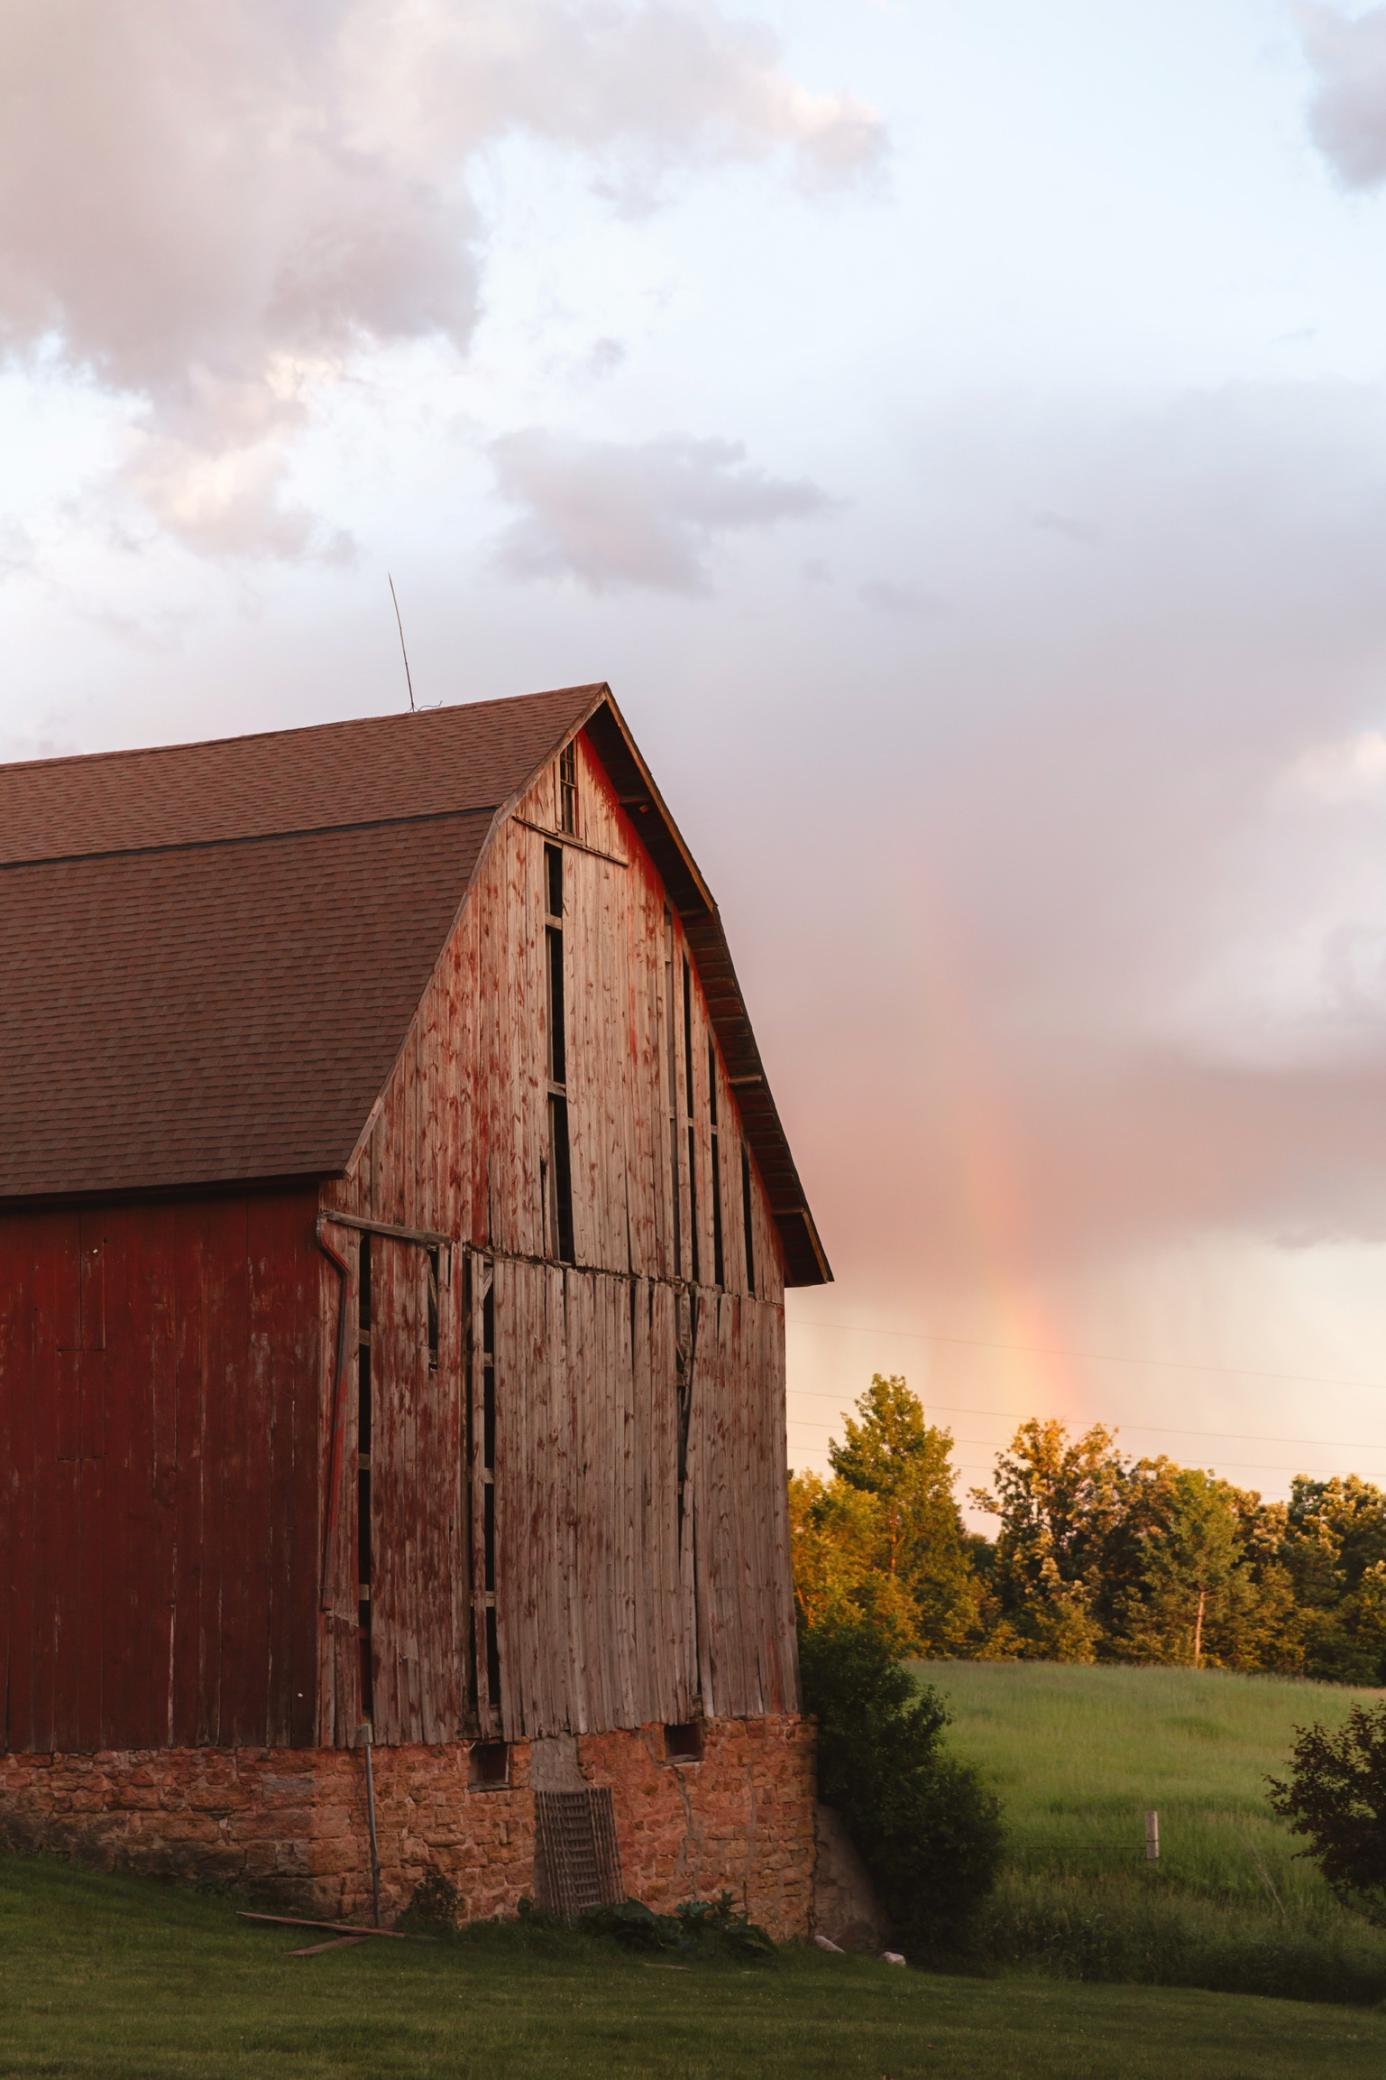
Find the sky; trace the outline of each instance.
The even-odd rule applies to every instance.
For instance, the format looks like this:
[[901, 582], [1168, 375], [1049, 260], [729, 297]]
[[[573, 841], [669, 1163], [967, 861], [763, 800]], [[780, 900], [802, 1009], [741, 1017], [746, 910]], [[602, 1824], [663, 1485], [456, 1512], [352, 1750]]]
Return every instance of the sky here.
[[1293, 1472], [1386, 1471], [1386, 6], [1208, 0], [724, 0], [240, 0], [235, 9], [189, 9], [169, 0], [7, 0], [0, 127], [0, 759], [104, 749], [392, 711], [405, 697], [387, 574], [397, 586], [419, 700], [454, 701], [608, 679], [716, 894], [836, 1284], [789, 1295], [790, 1459], [812, 1467], [873, 1370], [904, 1372], [976, 1480], [1022, 1416], [1113, 1424], [1130, 1452], [1163, 1451], [1278, 1496]]

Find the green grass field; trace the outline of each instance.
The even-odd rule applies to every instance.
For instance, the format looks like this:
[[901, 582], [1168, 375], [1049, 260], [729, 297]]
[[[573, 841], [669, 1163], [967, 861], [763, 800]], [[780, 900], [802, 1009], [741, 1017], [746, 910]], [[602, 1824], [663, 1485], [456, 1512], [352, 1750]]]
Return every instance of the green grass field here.
[[300, 1937], [243, 1923], [228, 1904], [131, 1879], [86, 1874], [46, 1860], [0, 1859], [0, 2075], [84, 2080], [414, 2080], [613, 2080], [642, 2074], [696, 2080], [746, 2075], [762, 2080], [975, 2080], [976, 2073], [1023, 2069], [1028, 2080], [1322, 2080], [1375, 2080], [1386, 2067], [1386, 2017], [1355, 2010], [1158, 1989], [1073, 1986], [1048, 1981], [947, 1978], [893, 1969], [873, 1961], [790, 1952], [768, 1967], [707, 1966], [679, 1969], [613, 1954], [566, 1937], [527, 1952], [512, 1933], [449, 1944], [379, 1943], [300, 1962], [288, 1954]]
[[[1356, 1694], [1336, 1686], [1192, 1670], [936, 1662], [917, 1669], [943, 1693], [953, 1713], [952, 1745], [981, 1766], [1004, 1800], [1011, 1862], [987, 1922], [989, 1956], [1089, 1978], [1120, 1978], [1374, 2001], [1386, 1999], [1386, 1938], [1338, 1905], [1265, 1802], [1265, 1776], [1283, 1771], [1295, 1726], [1309, 1721], [1340, 1722]], [[1160, 1861], [1145, 1863], [1143, 1815], [1149, 1807], [1160, 1812]]]

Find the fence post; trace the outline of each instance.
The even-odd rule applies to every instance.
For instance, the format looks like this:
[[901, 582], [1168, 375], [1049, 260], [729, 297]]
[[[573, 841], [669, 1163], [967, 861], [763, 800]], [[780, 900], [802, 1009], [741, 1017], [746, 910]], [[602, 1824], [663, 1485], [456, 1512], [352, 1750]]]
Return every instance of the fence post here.
[[1145, 1853], [1147, 1861], [1157, 1861], [1159, 1857], [1159, 1811], [1151, 1809], [1145, 1812]]

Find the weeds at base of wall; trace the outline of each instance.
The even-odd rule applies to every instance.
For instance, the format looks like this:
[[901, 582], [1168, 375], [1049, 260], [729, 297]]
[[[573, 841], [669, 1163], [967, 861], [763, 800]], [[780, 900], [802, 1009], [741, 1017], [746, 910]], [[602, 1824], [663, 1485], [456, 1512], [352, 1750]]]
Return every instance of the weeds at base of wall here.
[[971, 1953], [974, 1964], [992, 1971], [1037, 1973], [1070, 1980], [1150, 1984], [1363, 2005], [1386, 2003], [1386, 1944], [1379, 1932], [1336, 1913], [1321, 1920], [1289, 1919], [1271, 1909], [1165, 1891], [1136, 1877], [1106, 1874], [1103, 1878], [1006, 1872], [976, 1926]]
[[713, 1900], [684, 1901], [671, 1914], [659, 1914], [634, 1898], [588, 1910], [571, 1925], [522, 1898], [516, 1917], [463, 1923], [459, 1890], [436, 1869], [422, 1879], [397, 1925], [401, 1931], [438, 1937], [476, 1949], [520, 1951], [546, 1956], [580, 1956], [598, 1948], [654, 1956], [677, 1962], [771, 1963], [780, 1954], [770, 1936], [737, 1907], [730, 1891]]

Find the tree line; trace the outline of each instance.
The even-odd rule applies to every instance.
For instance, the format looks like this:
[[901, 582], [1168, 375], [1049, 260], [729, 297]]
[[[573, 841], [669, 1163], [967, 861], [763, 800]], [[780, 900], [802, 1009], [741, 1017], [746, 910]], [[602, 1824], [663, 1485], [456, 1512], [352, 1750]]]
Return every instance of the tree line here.
[[1270, 1502], [1205, 1470], [1123, 1453], [1112, 1430], [1098, 1424], [1075, 1436], [1060, 1421], [1030, 1419], [997, 1454], [991, 1482], [969, 1491], [973, 1507], [997, 1519], [994, 1538], [968, 1533], [959, 1504], [951, 1432], [932, 1424], [902, 1377], [876, 1375], [829, 1449], [831, 1476], [791, 1472], [789, 1485], [796, 1596], [803, 1625], [866, 1621], [889, 1638], [897, 1652], [924, 1656], [1164, 1663], [1283, 1673], [1370, 1685], [1386, 1684], [1386, 1491], [1357, 1476], [1294, 1477], [1288, 1502]]

